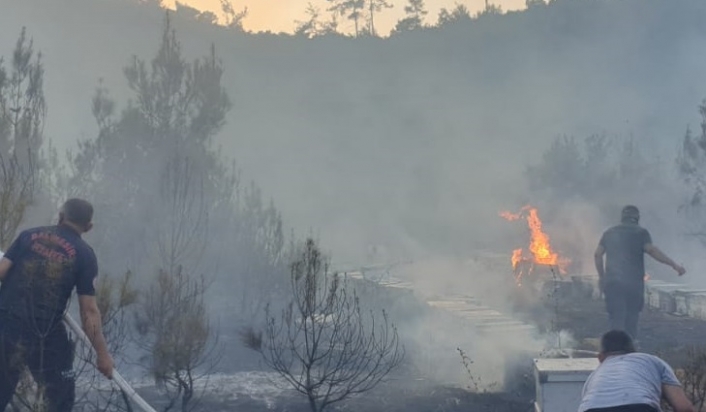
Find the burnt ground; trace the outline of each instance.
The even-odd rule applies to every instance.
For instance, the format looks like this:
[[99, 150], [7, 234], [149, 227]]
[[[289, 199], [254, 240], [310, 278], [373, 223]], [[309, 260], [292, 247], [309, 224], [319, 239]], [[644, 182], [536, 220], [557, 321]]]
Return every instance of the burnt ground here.
[[[578, 343], [577, 349], [597, 350], [598, 338], [608, 329], [608, 317], [602, 300], [586, 298], [568, 298], [555, 300], [547, 299], [542, 305], [538, 305], [523, 312], [518, 311], [516, 315], [539, 326], [543, 330], [569, 330]], [[640, 317], [638, 333], [638, 350], [660, 356], [675, 367], [680, 367], [685, 361], [685, 349], [695, 346], [706, 346], [706, 321], [670, 314], [647, 308], [647, 304]]]
[[[706, 321], [674, 315], [647, 309], [642, 312], [638, 330], [639, 350], [659, 355], [676, 367], [680, 366], [685, 360], [683, 356], [687, 347], [706, 345]], [[559, 318], [558, 326], [572, 331], [575, 337], [589, 343], [586, 339], [596, 339], [606, 330], [608, 322], [602, 301], [592, 300], [580, 304], [566, 310]]]
[[[462, 388], [440, 385], [430, 381], [416, 378], [417, 374], [410, 370], [400, 374], [369, 392], [330, 407], [328, 411], [405, 412], [528, 412], [533, 410], [534, 393], [534, 383], [530, 376], [524, 373], [521, 384], [522, 389], [512, 393], [476, 393]], [[577, 349], [595, 350], [598, 339], [608, 326], [607, 318], [602, 301], [592, 299], [585, 295], [579, 297], [572, 295], [563, 297], [545, 298], [537, 302], [516, 306], [514, 316], [538, 326], [541, 331], [568, 330], [578, 343]], [[706, 322], [699, 320], [667, 314], [645, 308], [640, 321], [640, 350], [660, 355], [677, 369], [685, 360], [685, 348], [694, 345], [706, 345]], [[207, 396], [201, 402], [198, 410], [258, 412], [272, 411], [279, 412], [306, 412], [311, 411], [303, 396], [288, 389], [268, 401], [243, 395], [235, 397]]]
[[[409, 373], [381, 385], [374, 390], [331, 407], [331, 411], [403, 412], [528, 412], [533, 410], [534, 392], [534, 381], [525, 375], [522, 379], [522, 390], [512, 393], [476, 393], [462, 388], [443, 386], [421, 379], [414, 379], [414, 373]], [[581, 296], [572, 295], [550, 299], [545, 297], [542, 301], [516, 308], [515, 316], [539, 327], [541, 331], [568, 330], [578, 343], [577, 349], [596, 350], [598, 338], [607, 329], [607, 316], [602, 301], [593, 299], [585, 295]], [[686, 348], [693, 345], [706, 345], [706, 321], [672, 315], [644, 308], [640, 322], [640, 350], [661, 356], [676, 368], [680, 367], [685, 361]], [[260, 400], [243, 397], [224, 403], [222, 399], [204, 400], [204, 410], [223, 411], [234, 410], [252, 412], [278, 411], [285, 412], [307, 412], [311, 410], [302, 396], [292, 392], [287, 392], [277, 397], [268, 406]]]
[[[475, 393], [459, 388], [437, 386], [424, 381], [412, 380], [396, 380], [382, 384], [374, 390], [365, 394], [331, 406], [328, 411], [404, 412], [528, 412], [532, 410], [532, 399], [517, 397], [501, 393]], [[267, 405], [261, 401], [245, 397], [224, 402], [218, 399], [204, 399], [201, 403], [202, 410], [217, 411], [281, 412], [310, 412], [311, 410], [302, 395], [292, 393], [275, 398], [271, 404]]]

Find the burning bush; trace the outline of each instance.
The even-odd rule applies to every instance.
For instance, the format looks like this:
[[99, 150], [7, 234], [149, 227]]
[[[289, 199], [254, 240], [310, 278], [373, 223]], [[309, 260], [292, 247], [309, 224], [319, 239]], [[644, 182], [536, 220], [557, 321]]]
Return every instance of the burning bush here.
[[516, 282], [521, 286], [523, 278], [529, 276], [534, 270], [536, 266], [547, 266], [556, 270], [563, 275], [567, 273], [567, 269], [572, 260], [565, 257], [561, 256], [552, 248], [549, 236], [543, 231], [542, 222], [539, 217], [537, 208], [527, 205], [522, 208], [518, 213], [513, 213], [505, 211], [499, 215], [509, 221], [514, 221], [522, 219], [526, 219], [530, 233], [530, 240], [528, 248], [529, 254], [522, 248], [515, 249], [512, 254], [511, 261]]

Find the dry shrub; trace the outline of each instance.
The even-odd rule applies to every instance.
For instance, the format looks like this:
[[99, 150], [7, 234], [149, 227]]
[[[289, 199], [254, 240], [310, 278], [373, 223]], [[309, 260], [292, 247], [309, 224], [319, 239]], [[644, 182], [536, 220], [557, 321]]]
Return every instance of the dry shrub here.
[[703, 411], [706, 403], [706, 346], [691, 346], [686, 349], [685, 354], [686, 358], [682, 368], [676, 369], [675, 372], [682, 384], [686, 394], [698, 411]]

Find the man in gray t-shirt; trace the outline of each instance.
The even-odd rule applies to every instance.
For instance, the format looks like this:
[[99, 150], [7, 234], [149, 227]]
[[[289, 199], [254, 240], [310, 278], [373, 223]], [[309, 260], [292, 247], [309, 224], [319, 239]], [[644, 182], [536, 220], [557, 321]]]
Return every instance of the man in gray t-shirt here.
[[[633, 339], [637, 339], [637, 328], [639, 315], [644, 305], [644, 279], [645, 275], [644, 254], [648, 254], [658, 261], [673, 268], [681, 277], [686, 270], [653, 245], [650, 233], [644, 228], [639, 225], [640, 212], [635, 206], [629, 205], [622, 209], [621, 224], [611, 227], [603, 233], [595, 254], [595, 264], [599, 277], [599, 284], [605, 299], [606, 307], [610, 321], [610, 328], [623, 330], [629, 333]], [[606, 258], [604, 267], [604, 254]]]
[[671, 367], [660, 358], [644, 353], [635, 352], [633, 341], [625, 331], [613, 330], [603, 335], [601, 339], [600, 365], [588, 378], [583, 388], [582, 399], [578, 412], [659, 412], [662, 397], [668, 402], [675, 412], [697, 412], [685, 394]]

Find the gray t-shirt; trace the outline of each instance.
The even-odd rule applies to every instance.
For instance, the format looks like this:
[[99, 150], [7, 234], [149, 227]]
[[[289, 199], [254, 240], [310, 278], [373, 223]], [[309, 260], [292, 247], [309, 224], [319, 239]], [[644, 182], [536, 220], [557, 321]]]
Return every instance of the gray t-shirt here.
[[645, 273], [644, 256], [644, 247], [652, 242], [650, 234], [646, 229], [636, 224], [624, 224], [626, 223], [612, 227], [605, 231], [600, 241], [600, 245], [605, 249], [606, 257], [606, 282], [615, 282], [627, 285], [643, 285]]
[[658, 357], [644, 353], [632, 353], [623, 355], [610, 356], [591, 374], [584, 385], [579, 412], [583, 412], [595, 408], [606, 408], [634, 404], [647, 404], [659, 409], [662, 395], [662, 385], [670, 385], [681, 386], [670, 366]]

